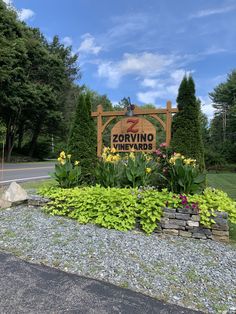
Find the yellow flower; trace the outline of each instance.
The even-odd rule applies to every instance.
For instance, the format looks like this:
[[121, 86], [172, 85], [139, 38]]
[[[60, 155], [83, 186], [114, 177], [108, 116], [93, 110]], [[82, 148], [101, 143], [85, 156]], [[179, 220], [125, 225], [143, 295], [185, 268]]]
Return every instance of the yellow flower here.
[[105, 147], [104, 145], [103, 152], [105, 154], [107, 154], [110, 150], [110, 148], [109, 147]]
[[71, 158], [71, 154], [68, 154], [67, 157], [69, 160]]
[[148, 162], [152, 160], [152, 156], [147, 154], [146, 155], [146, 159]]
[[146, 168], [145, 170], [147, 174], [151, 173], [152, 169], [150, 168]]
[[113, 160], [115, 161], [119, 161], [120, 160], [120, 156], [121, 155], [117, 154], [113, 156]]
[[184, 164], [187, 165], [192, 165], [194, 168], [196, 164], [196, 160], [190, 158], [186, 159], [188, 158], [184, 159]]
[[177, 158], [173, 156], [169, 159], [169, 163], [171, 164], [175, 164]]
[[65, 152], [63, 151], [60, 153], [60, 157], [64, 159], [65, 158], [66, 158]]
[[105, 160], [107, 156], [107, 154], [106, 153], [102, 153], [102, 156], [101, 156], [103, 160]]
[[74, 163], [75, 167], [77, 164], [78, 166], [80, 162], [79, 161], [75, 161]]
[[134, 152], [132, 152], [129, 154], [129, 158], [134, 159], [135, 159], [135, 157]]
[[58, 159], [57, 159], [60, 164], [64, 165], [66, 163], [65, 159], [61, 158], [63, 157], [58, 157]]
[[110, 153], [106, 158], [105, 161], [108, 162], [112, 162], [113, 161], [113, 157]]
[[111, 149], [111, 153], [116, 153], [116, 149], [114, 147]]
[[178, 158], [180, 158], [182, 155], [179, 153], [175, 153], [174, 156]]

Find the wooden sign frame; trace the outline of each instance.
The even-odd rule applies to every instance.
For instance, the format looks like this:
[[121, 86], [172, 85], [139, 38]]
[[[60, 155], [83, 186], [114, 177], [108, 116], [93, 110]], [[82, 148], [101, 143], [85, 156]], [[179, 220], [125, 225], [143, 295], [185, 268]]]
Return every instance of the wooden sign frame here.
[[[171, 139], [171, 130], [172, 118], [172, 114], [178, 112], [178, 108], [172, 108], [171, 100], [166, 102], [166, 108], [160, 109], [147, 109], [135, 108], [133, 112], [134, 116], [147, 115], [153, 118], [159, 122], [162, 126], [166, 134], [166, 143], [168, 147]], [[101, 158], [102, 150], [102, 136], [104, 131], [111, 121], [120, 116], [126, 116], [126, 111], [103, 111], [102, 105], [99, 105], [96, 112], [92, 112], [92, 117], [97, 117], [97, 156]], [[161, 119], [157, 114], [166, 114], [166, 122]], [[103, 124], [103, 118], [106, 117], [107, 119]]]

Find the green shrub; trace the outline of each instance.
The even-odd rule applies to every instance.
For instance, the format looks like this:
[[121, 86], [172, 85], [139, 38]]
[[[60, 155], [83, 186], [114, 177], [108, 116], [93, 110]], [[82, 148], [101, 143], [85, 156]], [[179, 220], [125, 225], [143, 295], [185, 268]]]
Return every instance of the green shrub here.
[[148, 234], [151, 234], [157, 227], [157, 222], [159, 222], [161, 218], [163, 211], [163, 207], [165, 207], [169, 196], [167, 191], [157, 192], [159, 191], [147, 190], [143, 190], [145, 191], [139, 193], [138, 196], [138, 216], [140, 220], [139, 222], [143, 231], [144, 231]]
[[45, 196], [49, 197], [51, 200], [45, 208], [46, 212], [55, 215], [62, 215], [75, 219], [81, 223], [93, 223], [106, 228], [112, 228], [125, 231], [134, 229], [138, 222], [142, 230], [149, 234], [153, 232], [161, 218], [164, 207], [175, 208], [192, 208], [199, 212], [202, 225], [209, 228], [214, 222], [215, 211], [223, 211], [228, 212], [230, 221], [236, 224], [236, 202], [229, 198], [226, 193], [215, 189], [207, 188], [202, 195], [189, 195], [175, 194], [165, 189], [161, 191], [150, 189], [107, 188], [97, 186], [93, 187], [89, 187], [69, 189], [63, 189], [54, 187], [50, 188], [41, 189], [40, 193]]
[[128, 189], [102, 188], [104, 187], [97, 186], [91, 187], [77, 188], [65, 190], [64, 189], [52, 188], [48, 190], [41, 190], [42, 194], [51, 198], [53, 200], [46, 206], [46, 212], [50, 213], [53, 215], [65, 215], [75, 219], [81, 223], [94, 223], [106, 228], [113, 228], [117, 230], [131, 230], [135, 227], [137, 211], [136, 192]]
[[81, 168], [78, 161], [75, 161], [73, 165], [70, 154], [66, 155], [64, 151], [61, 151], [59, 159], [58, 157], [58, 162], [55, 166], [55, 171], [52, 175], [52, 176], [58, 183], [60, 187], [65, 188], [70, 188], [78, 185], [80, 180], [81, 170]]
[[[35, 158], [42, 160], [49, 157], [51, 152], [51, 139], [46, 137], [44, 138], [40, 137], [38, 140], [34, 149], [32, 157]], [[17, 152], [26, 156], [30, 155], [29, 154], [30, 149], [31, 145], [30, 142], [28, 143], [26, 143], [20, 150], [16, 148], [16, 152]]]
[[221, 166], [226, 164], [226, 161], [222, 154], [216, 151], [211, 148], [212, 149], [206, 149], [205, 152], [205, 160], [206, 168], [209, 169], [220, 169]]

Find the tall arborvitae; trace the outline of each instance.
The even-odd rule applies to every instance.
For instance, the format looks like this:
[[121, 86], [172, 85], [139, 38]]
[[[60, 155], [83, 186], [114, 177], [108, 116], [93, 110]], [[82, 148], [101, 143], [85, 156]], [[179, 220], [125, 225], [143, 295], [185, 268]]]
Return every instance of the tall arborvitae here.
[[193, 80], [191, 76], [187, 77], [185, 76], [182, 81], [179, 88], [177, 99], [177, 105], [179, 112], [175, 115], [173, 119], [172, 130], [172, 138], [171, 145], [174, 150], [181, 153], [187, 157], [191, 157], [196, 159], [202, 170], [204, 167], [204, 154], [203, 143], [201, 134], [200, 113], [200, 104], [195, 95], [195, 85]]
[[93, 174], [96, 162], [96, 133], [95, 124], [91, 115], [91, 103], [89, 95], [81, 94], [78, 99], [77, 107], [73, 124], [71, 130], [68, 146], [68, 153], [72, 154], [72, 159], [80, 161], [80, 163], [82, 170], [82, 181], [88, 183], [92, 183], [94, 175]]

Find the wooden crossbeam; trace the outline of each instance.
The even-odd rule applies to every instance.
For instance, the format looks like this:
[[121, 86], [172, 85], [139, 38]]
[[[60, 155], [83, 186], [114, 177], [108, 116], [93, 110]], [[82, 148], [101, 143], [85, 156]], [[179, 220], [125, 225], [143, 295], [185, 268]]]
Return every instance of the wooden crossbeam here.
[[[170, 145], [171, 137], [171, 132], [172, 114], [178, 112], [178, 108], [172, 108], [171, 102], [167, 100], [166, 107], [167, 108], [153, 109], [147, 109], [135, 108], [133, 112], [135, 116], [146, 115], [150, 116], [156, 119], [161, 124], [164, 129], [166, 133], [166, 142], [168, 147]], [[120, 116], [124, 116], [126, 115], [126, 111], [103, 111], [103, 109], [101, 105], [99, 105], [96, 112], [92, 112], [91, 115], [93, 117], [97, 117], [97, 156], [101, 158], [102, 150], [102, 135], [105, 129], [112, 120], [116, 117]], [[158, 116], [157, 115], [160, 114], [165, 114], [166, 116], [166, 122], [165, 122]], [[104, 117], [108, 117], [108, 118], [104, 124], [102, 118]]]

